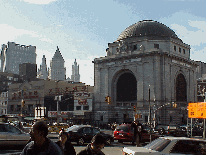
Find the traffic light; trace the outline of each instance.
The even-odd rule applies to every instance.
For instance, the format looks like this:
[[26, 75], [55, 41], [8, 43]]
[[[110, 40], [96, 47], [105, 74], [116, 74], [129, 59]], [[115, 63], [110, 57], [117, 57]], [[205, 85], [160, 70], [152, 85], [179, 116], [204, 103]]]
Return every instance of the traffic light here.
[[111, 104], [111, 98], [112, 97], [109, 96], [105, 97], [105, 102], [108, 102], [106, 103]]
[[173, 108], [177, 108], [177, 104], [175, 103], [173, 103]]
[[111, 104], [111, 97], [108, 96], [108, 104]]
[[23, 99], [22, 101], [22, 107], [26, 106], [25, 105], [25, 101]]
[[134, 112], [136, 112], [136, 106], [134, 106]]
[[108, 96], [105, 97], [105, 102], [108, 102]]

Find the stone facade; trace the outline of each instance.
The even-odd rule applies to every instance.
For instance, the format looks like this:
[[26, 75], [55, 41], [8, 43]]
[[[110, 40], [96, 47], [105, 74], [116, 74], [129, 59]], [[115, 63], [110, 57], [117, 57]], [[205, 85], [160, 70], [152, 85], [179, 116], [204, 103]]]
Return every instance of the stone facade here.
[[[115, 42], [109, 43], [106, 52], [108, 56], [94, 59], [95, 80], [94, 93], [95, 97], [94, 106], [96, 113], [95, 118], [99, 120], [101, 117], [103, 123], [107, 122], [109, 123], [116, 122], [121, 123], [133, 120], [136, 113], [142, 118], [139, 118], [142, 123], [149, 121], [149, 106], [152, 110], [151, 118], [155, 117], [156, 123], [160, 123], [171, 124], [169, 123], [179, 124], [186, 123], [187, 115], [187, 102], [197, 102], [196, 91], [196, 71], [197, 63], [190, 59], [190, 46], [184, 43], [176, 36], [174, 32], [162, 24], [154, 21], [141, 21], [133, 25], [124, 30]], [[157, 25], [163, 29], [159, 30], [165, 34], [161, 35], [152, 34], [155, 32], [148, 32], [150, 26], [156, 27]], [[129, 95], [135, 93], [136, 95], [130, 101], [122, 92], [130, 92]], [[113, 104], [109, 105], [105, 102], [105, 96], [110, 96]], [[173, 108], [173, 103], [177, 103], [178, 108]], [[136, 112], [133, 111], [133, 106], [136, 106]], [[130, 84], [126, 86], [126, 81]], [[121, 86], [121, 81], [125, 86]], [[184, 93], [182, 93], [180, 89], [183, 89]], [[128, 91], [124, 91], [127, 87]], [[121, 99], [120, 94], [121, 96], [125, 99]], [[123, 81], [120, 80], [124, 77]], [[149, 100], [149, 94], [150, 96], [150, 103]], [[180, 91], [182, 95], [180, 96]]]
[[64, 66], [65, 61], [64, 60], [60, 52], [58, 46], [57, 49], [51, 61], [50, 62], [49, 78], [49, 79], [56, 80], [56, 81], [60, 80], [64, 81], [66, 78], [66, 68]]
[[36, 64], [36, 46], [32, 46], [30, 45], [28, 46], [16, 44], [13, 42], [8, 42], [8, 45], [3, 44], [2, 46], [1, 57], [1, 71], [3, 72], [7, 72], [17, 74], [19, 74], [19, 64], [27, 63]]
[[38, 68], [37, 78], [44, 79], [45, 81], [48, 77], [48, 73], [46, 61], [45, 55], [43, 55], [42, 61], [42, 65], [41, 63], [39, 70]]
[[78, 66], [75, 58], [74, 65], [72, 65], [72, 70], [71, 81], [78, 82], [80, 82], [80, 78], [79, 69], [79, 64]]

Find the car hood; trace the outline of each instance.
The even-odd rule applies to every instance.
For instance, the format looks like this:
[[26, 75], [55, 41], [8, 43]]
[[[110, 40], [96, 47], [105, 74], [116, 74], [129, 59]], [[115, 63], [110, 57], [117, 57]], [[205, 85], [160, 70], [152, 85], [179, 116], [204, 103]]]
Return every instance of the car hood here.
[[155, 152], [153, 153], [157, 152], [157, 151], [146, 149], [148, 148], [140, 147], [124, 147], [123, 150], [123, 152], [125, 152], [129, 154], [134, 154], [135, 155], [140, 153], [138, 152], [143, 152], [147, 153], [148, 152], [152, 153]]

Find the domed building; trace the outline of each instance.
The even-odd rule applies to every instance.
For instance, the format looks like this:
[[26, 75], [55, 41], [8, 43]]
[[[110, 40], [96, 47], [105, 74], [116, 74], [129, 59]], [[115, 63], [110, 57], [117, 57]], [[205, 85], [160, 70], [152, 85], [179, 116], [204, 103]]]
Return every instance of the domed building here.
[[[179, 124], [186, 123], [187, 117], [187, 104], [190, 102], [196, 102], [196, 71], [197, 63], [190, 59], [190, 45], [184, 43], [175, 33], [175, 32], [165, 25], [156, 21], [150, 20], [142, 20], [128, 27], [118, 36], [117, 40], [112, 43], [108, 43], [108, 47], [106, 50], [107, 56], [94, 59], [94, 91], [95, 95], [94, 102], [94, 119], [100, 123], [111, 123], [115, 122], [120, 123], [127, 122], [131, 122], [136, 115], [142, 123], [151, 121], [152, 123], [173, 124]], [[111, 97], [110, 105], [104, 100], [107, 96]], [[150, 115], [150, 110], [151, 108], [151, 118]]]

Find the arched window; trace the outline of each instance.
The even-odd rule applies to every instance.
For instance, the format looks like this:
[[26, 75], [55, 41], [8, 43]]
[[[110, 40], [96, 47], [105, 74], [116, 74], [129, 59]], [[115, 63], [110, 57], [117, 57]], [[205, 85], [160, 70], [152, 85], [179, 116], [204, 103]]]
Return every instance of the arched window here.
[[185, 78], [183, 75], [184, 74], [179, 74], [176, 79], [176, 101], [187, 101], [187, 86]]
[[117, 90], [117, 101], [136, 101], [137, 99], [137, 82], [135, 76], [131, 73], [125, 73], [123, 74], [119, 77], [119, 78], [117, 82], [117, 88], [116, 86]]

